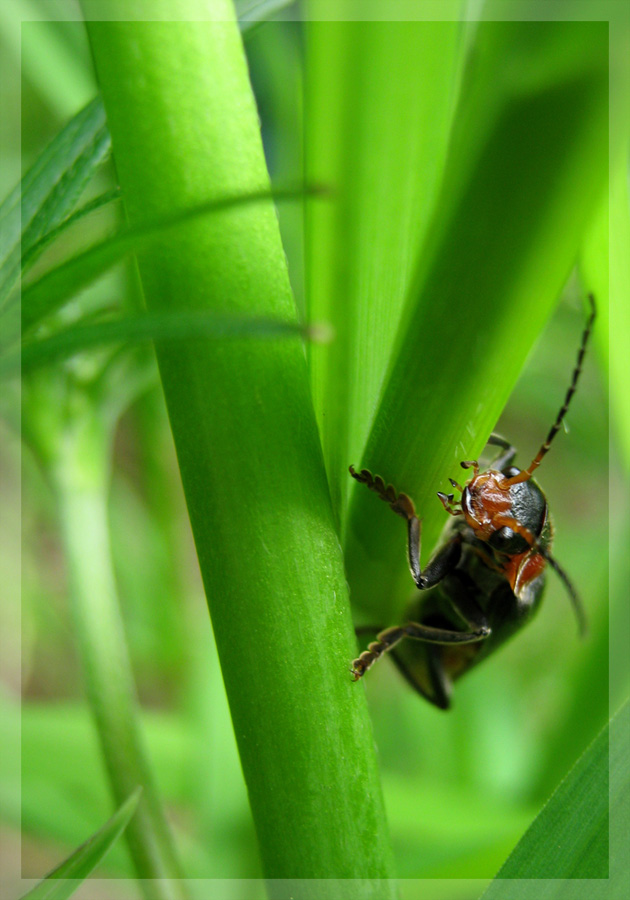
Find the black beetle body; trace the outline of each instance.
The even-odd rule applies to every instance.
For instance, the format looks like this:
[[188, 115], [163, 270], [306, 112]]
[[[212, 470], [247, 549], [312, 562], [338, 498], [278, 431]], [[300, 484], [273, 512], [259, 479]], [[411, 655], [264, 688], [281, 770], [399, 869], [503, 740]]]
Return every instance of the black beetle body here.
[[[439, 708], [446, 709], [450, 704], [450, 689], [453, 682], [475, 665], [483, 660], [532, 619], [542, 600], [545, 584], [545, 559], [538, 553], [530, 553], [525, 538], [505, 526], [495, 532], [487, 542], [478, 539], [464, 519], [454, 518], [447, 525], [439, 549], [455, 540], [460, 542], [461, 554], [457, 563], [437, 585], [421, 593], [408, 611], [408, 619], [426, 625], [449, 630], [460, 630], [465, 623], [455, 612], [452, 602], [455, 598], [460, 608], [464, 595], [466, 606], [476, 606], [491, 629], [485, 639], [465, 644], [434, 644], [424, 641], [404, 641], [391, 650], [393, 660], [412, 686]], [[511, 489], [520, 489], [516, 508], [529, 528], [536, 536], [542, 548], [549, 551], [552, 537], [552, 527], [545, 498], [537, 484], [526, 482]]]

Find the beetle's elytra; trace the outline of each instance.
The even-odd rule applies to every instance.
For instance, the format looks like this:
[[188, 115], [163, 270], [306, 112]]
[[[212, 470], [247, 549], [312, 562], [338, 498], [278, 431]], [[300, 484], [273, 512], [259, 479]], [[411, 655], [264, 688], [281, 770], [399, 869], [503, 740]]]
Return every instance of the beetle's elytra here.
[[487, 443], [501, 449], [490, 470], [481, 471], [477, 461], [462, 461], [461, 466], [474, 474], [463, 486], [449, 479], [461, 496], [456, 502], [454, 494], [437, 493], [450, 518], [437, 551], [423, 570], [420, 565], [421, 526], [412, 500], [366, 468], [358, 472], [350, 465], [350, 475], [373, 491], [407, 522], [409, 564], [414, 583], [421, 593], [411, 606], [404, 624], [387, 628], [359, 629], [376, 633], [376, 639], [352, 663], [353, 680], [358, 680], [387, 651], [411, 685], [438, 708], [449, 709], [452, 682], [494, 651], [531, 618], [542, 600], [547, 564], [553, 568], [566, 586], [582, 635], [586, 630], [586, 617], [578, 594], [568, 577], [551, 554], [553, 531], [546, 497], [532, 477], [556, 436], [575, 392], [596, 313], [593, 295], [589, 297], [590, 309], [572, 378], [562, 407], [541, 448], [527, 469], [522, 470], [512, 465], [517, 451], [508, 441], [493, 433]]

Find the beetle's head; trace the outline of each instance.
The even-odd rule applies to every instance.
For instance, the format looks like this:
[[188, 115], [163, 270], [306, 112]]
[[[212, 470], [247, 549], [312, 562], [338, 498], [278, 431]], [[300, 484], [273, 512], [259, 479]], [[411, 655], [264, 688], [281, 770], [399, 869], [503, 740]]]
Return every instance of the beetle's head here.
[[519, 473], [519, 469], [511, 468], [501, 472], [490, 470], [483, 472], [476, 471], [463, 489], [461, 501], [462, 513], [477, 538], [488, 543], [492, 549], [505, 554], [514, 555], [527, 551], [541, 535], [547, 514], [547, 506], [545, 498], [537, 484], [531, 480], [514, 483], [512, 478]]

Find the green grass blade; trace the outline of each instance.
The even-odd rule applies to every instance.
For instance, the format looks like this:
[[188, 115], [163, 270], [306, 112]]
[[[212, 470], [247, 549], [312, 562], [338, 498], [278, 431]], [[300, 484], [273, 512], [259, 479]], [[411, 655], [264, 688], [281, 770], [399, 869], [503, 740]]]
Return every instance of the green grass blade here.
[[[332, 495], [342, 526], [350, 485], [346, 467], [361, 456], [382, 386], [417, 254], [427, 230], [441, 181], [456, 95], [460, 52], [460, 26], [458, 22], [312, 21], [307, 24], [307, 60], [305, 105], [307, 178], [333, 186], [335, 193], [332, 203], [307, 206], [306, 233], [307, 296], [310, 319], [331, 321], [337, 339], [327, 348], [311, 348], [312, 388]], [[345, 9], [350, 20], [353, 4], [341, 2], [335, 8], [341, 21]], [[447, 3], [443, 12], [457, 15], [459, 3]]]
[[111, 847], [125, 830], [136, 810], [142, 789], [138, 787], [103, 826], [56, 868], [47, 875], [45, 879], [24, 895], [23, 900], [67, 900], [103, 859]]
[[[109, 151], [111, 143], [101, 99], [96, 97], [70, 121], [45, 150], [32, 168], [0, 206], [0, 308], [15, 285], [22, 266], [32, 263], [52, 239], [57, 236], [64, 221]], [[242, 0], [237, 5], [241, 30], [245, 34], [289, 5], [290, 0]], [[41, 28], [31, 26], [28, 32], [30, 38], [41, 40], [43, 46], [49, 46], [48, 41], [54, 42], [52, 35], [40, 35]], [[86, 207], [85, 212], [93, 211], [95, 205]]]
[[119, 199], [120, 193], [118, 188], [112, 188], [77, 209], [56, 226], [49, 230], [26, 251], [22, 255], [22, 268], [23, 274], [46, 247], [70, 227], [87, 215], [115, 200]]
[[4, 201], [0, 210], [0, 222], [2, 226], [2, 245], [0, 249], [0, 305], [5, 301], [20, 273], [20, 252], [26, 255], [47, 232], [61, 223], [74, 207], [78, 199], [109, 151], [110, 141], [101, 100], [95, 99], [71, 120], [50, 144], [21, 182]]
[[[578, 900], [604, 897], [608, 900], [619, 900], [627, 896], [627, 827], [630, 810], [630, 766], [628, 760], [628, 735], [630, 728], [630, 705], [627, 701], [623, 707], [589, 747], [557, 789], [519, 843], [483, 896], [483, 900], [534, 900]], [[610, 811], [608, 801], [609, 766], [610, 770]], [[610, 815], [610, 873], [609, 868], [609, 811]]]
[[[510, 393], [534, 341], [539, 334], [575, 262], [585, 228], [603, 188], [607, 170], [608, 59], [607, 27], [601, 23], [490, 22], [479, 24], [473, 54], [474, 66], [459, 105], [449, 161], [429, 240], [418, 262], [395, 359], [364, 455], [348, 461], [372, 469], [413, 497], [423, 519], [424, 548], [433, 548], [445, 515], [434, 492], [449, 489], [447, 476], [461, 477], [459, 461], [478, 456]], [[404, 539], [386, 507], [360, 487], [353, 496], [347, 558], [349, 579], [357, 601], [381, 618], [386, 598], [407, 596], [409, 578], [399, 546]], [[567, 352], [567, 380], [574, 361], [572, 337]], [[564, 394], [565, 384], [558, 387], [558, 407]], [[534, 456], [538, 445], [522, 452]], [[577, 341], [582, 318], [575, 325]]]
[[[146, 894], [167, 900], [186, 896], [177, 881], [182, 875], [147, 755], [140, 726], [134, 681], [119, 604], [112, 560], [108, 516], [108, 457], [115, 412], [100, 407], [88, 392], [75, 389], [66, 401], [63, 420], [53, 429], [50, 414], [42, 421], [30, 416], [27, 424], [40, 430], [30, 438], [46, 461], [57, 501], [62, 545], [67, 562], [72, 618], [84, 672], [86, 691], [96, 723], [103, 756], [115, 801], [121, 804], [139, 784], [143, 790], [137, 813], [127, 828], [126, 837], [138, 877], [156, 881]], [[118, 407], [130, 389], [131, 376], [127, 370], [113, 386], [114, 397], [108, 398], [110, 405]], [[57, 383], [52, 380], [52, 395], [59, 403]]]
[[162, 313], [131, 316], [90, 324], [80, 324], [62, 331], [48, 338], [36, 339], [26, 343], [17, 350], [8, 352], [0, 358], [0, 378], [13, 376], [20, 373], [24, 375], [43, 366], [49, 366], [86, 350], [118, 342], [131, 343], [149, 340], [162, 341], [188, 341], [248, 338], [271, 339], [313, 335], [317, 338], [317, 333], [297, 323], [242, 317], [224, 317], [211, 314]]
[[[282, 200], [300, 197], [309, 192], [307, 187], [268, 189], [238, 194], [195, 204], [188, 209], [165, 215], [147, 222], [128, 228], [73, 257], [44, 275], [34, 283], [24, 288], [22, 294], [22, 331], [27, 332], [120, 260], [173, 231], [197, 219], [229, 209], [234, 209], [246, 205], [266, 202], [270, 199]], [[310, 191], [318, 193], [320, 189], [314, 188]]]
[[245, 37], [252, 31], [254, 27], [273, 18], [277, 14], [293, 4], [296, 0], [235, 0], [234, 6], [238, 19], [241, 32]]
[[[303, 349], [294, 342], [247, 341], [158, 350], [158, 358], [186, 497], [264, 867], [267, 878], [389, 878], [391, 859], [369, 720], [362, 691], [353, 690], [347, 666], [355, 650], [343, 569], [311, 402]], [[89, 22], [89, 32], [112, 135], [117, 168], [131, 223], [187, 207], [198, 196], [224, 196], [231, 191], [265, 191], [268, 185], [257, 115], [239, 35], [228, 3], [211, 4], [220, 22]], [[156, 242], [139, 253], [139, 267], [149, 310], [214, 310], [224, 314], [242, 312], [294, 322], [296, 318], [273, 204], [261, 201], [190, 222], [167, 241]], [[134, 2], [104, 4], [109, 15], [143, 9]], [[366, 896], [365, 886], [348, 881], [346, 896]], [[393, 889], [386, 881], [367, 892], [390, 896]], [[327, 896], [335, 889], [324, 882], [310, 890]]]

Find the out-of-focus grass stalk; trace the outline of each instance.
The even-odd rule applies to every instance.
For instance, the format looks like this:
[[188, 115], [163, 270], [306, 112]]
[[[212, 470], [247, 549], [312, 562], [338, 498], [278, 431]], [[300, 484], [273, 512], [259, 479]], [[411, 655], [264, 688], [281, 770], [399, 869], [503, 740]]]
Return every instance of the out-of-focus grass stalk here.
[[78, 646], [84, 669], [87, 694], [96, 723], [103, 755], [116, 805], [121, 805], [140, 784], [143, 789], [137, 812], [128, 825], [126, 836], [138, 878], [154, 881], [145, 884], [147, 896], [161, 900], [178, 900], [185, 895], [178, 880], [182, 877], [163, 810], [159, 801], [138, 725], [135, 689], [116, 589], [110, 546], [108, 514], [110, 427], [101, 411], [87, 395], [76, 391], [50, 463], [50, 471], [56, 494], [61, 523], [61, 536], [69, 573], [71, 605]]
[[[347, 669], [355, 651], [341, 551], [335, 529], [309, 388], [304, 348], [295, 337], [263, 342], [251, 336], [238, 341], [159, 346], [158, 357], [186, 498], [267, 879], [323, 879], [301, 884], [301, 896], [392, 896], [391, 856], [364, 693], [353, 686]], [[144, 10], [141, 2], [105, 3], [106, 20], [87, 23], [112, 138], [115, 163], [131, 224], [237, 190], [261, 190], [268, 185], [258, 119], [233, 10], [228, 2], [187, 4], [188, 22], [129, 21]], [[296, 316], [273, 204], [263, 203], [189, 224], [138, 256], [148, 310], [213, 310], [225, 314], [240, 312], [294, 322]], [[84, 3], [86, 15], [98, 20], [100, 4]]]

